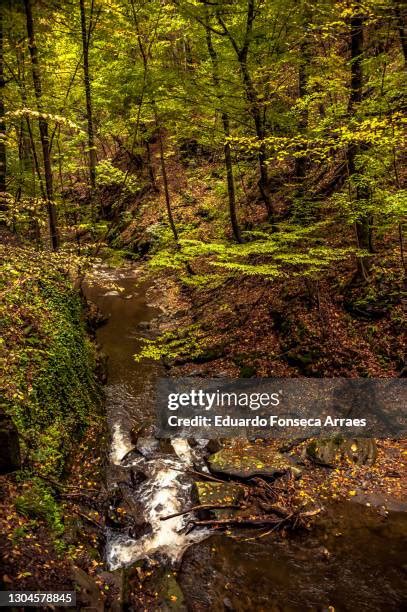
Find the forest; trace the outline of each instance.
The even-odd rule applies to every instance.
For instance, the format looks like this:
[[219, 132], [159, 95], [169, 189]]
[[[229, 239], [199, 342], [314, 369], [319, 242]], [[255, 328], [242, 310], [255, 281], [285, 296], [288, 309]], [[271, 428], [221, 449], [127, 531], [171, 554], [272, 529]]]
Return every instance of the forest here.
[[76, 591], [78, 610], [400, 610], [406, 602], [405, 541], [406, 537], [407, 447], [404, 439], [307, 440], [302, 438], [271, 440], [159, 440], [155, 434], [153, 390], [159, 376], [242, 379], [271, 378], [405, 378], [405, 303], [407, 179], [407, 7], [403, 0], [0, 0], [0, 199], [1, 302], [0, 509], [0, 590]]

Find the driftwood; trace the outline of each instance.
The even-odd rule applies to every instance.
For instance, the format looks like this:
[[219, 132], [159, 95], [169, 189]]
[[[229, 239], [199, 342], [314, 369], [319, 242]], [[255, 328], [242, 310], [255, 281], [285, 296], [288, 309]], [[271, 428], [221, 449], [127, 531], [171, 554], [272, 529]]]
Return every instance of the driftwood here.
[[210, 481], [217, 482], [223, 484], [225, 484], [226, 480], [222, 480], [218, 478], [217, 478], [210, 474], [205, 472], [201, 472], [197, 470], [189, 469], [185, 470], [185, 468], [178, 468], [174, 467], [170, 469], [172, 469], [201, 479], [206, 479]]
[[294, 512], [286, 517], [278, 519], [269, 517], [255, 517], [251, 518], [247, 517], [233, 517], [222, 519], [213, 519], [192, 521], [195, 526], [222, 526], [224, 527], [233, 525], [236, 526], [253, 526], [258, 527], [270, 525], [279, 526], [287, 521], [294, 516]]
[[274, 526], [275, 529], [290, 521], [296, 524], [303, 519], [314, 516], [320, 513], [320, 509], [315, 509], [315, 510], [303, 512], [292, 512], [281, 518], [275, 518], [266, 516], [258, 517], [231, 517], [223, 519], [212, 519], [191, 521], [194, 526], [207, 526], [218, 527], [236, 526], [251, 527]]
[[234, 504], [235, 505], [229, 504], [200, 504], [202, 505], [197, 505], [179, 512], [169, 515], [160, 518], [161, 522], [175, 517], [180, 516], [187, 514], [191, 512], [202, 510], [223, 509], [241, 509], [242, 506]]

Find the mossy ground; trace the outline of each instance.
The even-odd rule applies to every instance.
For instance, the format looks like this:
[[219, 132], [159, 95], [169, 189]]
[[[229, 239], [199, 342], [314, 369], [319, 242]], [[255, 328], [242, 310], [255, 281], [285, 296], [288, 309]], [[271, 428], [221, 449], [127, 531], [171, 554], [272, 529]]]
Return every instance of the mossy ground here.
[[5, 588], [72, 588], [71, 566], [73, 562], [92, 574], [101, 564], [101, 529], [103, 518], [99, 511], [104, 475], [105, 420], [102, 410], [102, 396], [95, 375], [95, 346], [87, 333], [82, 300], [73, 283], [80, 261], [65, 254], [54, 254], [13, 246], [0, 246], [3, 265], [1, 292], [1, 307], [2, 409], [12, 418], [19, 432], [22, 460], [22, 470], [0, 477], [0, 517], [1, 547], [4, 555], [2, 578]]

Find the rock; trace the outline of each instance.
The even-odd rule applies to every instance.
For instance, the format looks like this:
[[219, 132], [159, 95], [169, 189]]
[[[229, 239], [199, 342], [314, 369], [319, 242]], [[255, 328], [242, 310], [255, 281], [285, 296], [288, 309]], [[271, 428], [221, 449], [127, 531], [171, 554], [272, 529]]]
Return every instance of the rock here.
[[375, 440], [367, 438], [351, 439], [344, 439], [339, 436], [328, 439], [316, 439], [311, 441], [305, 448], [304, 456], [317, 464], [331, 466], [337, 465], [345, 459], [351, 460], [358, 465], [373, 465], [377, 456], [377, 449]]
[[108, 379], [108, 357], [98, 346], [96, 354], [95, 372], [97, 380], [102, 384], [106, 384]]
[[133, 426], [130, 432], [130, 437], [132, 444], [136, 445], [139, 438], [140, 437], [147, 437], [151, 428], [149, 424], [145, 422], [144, 422], [136, 424], [134, 427]]
[[377, 447], [375, 439], [367, 438], [359, 438], [355, 439], [347, 440], [344, 448], [349, 459], [350, 459], [355, 463], [359, 465], [371, 465], [375, 463], [377, 456]]
[[222, 483], [214, 482], [199, 481], [194, 483], [199, 504], [229, 504], [233, 505], [238, 503], [239, 500], [243, 497], [244, 491], [244, 487], [238, 484], [226, 482]]
[[109, 612], [122, 612], [125, 597], [124, 596], [124, 577], [125, 573], [123, 569], [119, 569], [114, 571], [102, 571], [99, 575], [105, 584], [109, 586], [109, 591], [114, 593], [114, 600], [109, 602]]
[[[239, 505], [239, 501], [242, 500], [245, 491], [243, 486], [235, 483], [199, 482], [195, 482], [196, 496], [198, 504], [224, 505], [228, 505], [232, 506]], [[200, 518], [208, 518], [209, 511], [216, 519], [221, 519], [228, 518], [236, 514], [237, 508], [215, 508], [206, 510], [198, 510]]]
[[300, 472], [299, 468], [295, 468], [292, 460], [287, 456], [280, 453], [269, 447], [260, 445], [247, 443], [243, 444], [240, 443], [223, 449], [212, 455], [208, 459], [209, 465], [212, 472], [229, 476], [241, 478], [249, 478], [255, 476], [276, 477], [290, 471], [298, 475]]
[[150, 523], [146, 521], [141, 522], [137, 522], [135, 521], [133, 525], [129, 528], [128, 534], [131, 538], [136, 539], [138, 539], [143, 536], [152, 533], [152, 527]]
[[0, 474], [8, 473], [20, 469], [21, 465], [20, 449], [18, 433], [16, 428], [10, 417], [0, 410]]
[[[92, 610], [96, 612], [103, 612], [104, 608], [104, 604], [100, 594], [98, 586], [92, 577], [91, 577], [80, 568], [72, 565], [72, 579], [79, 589], [79, 597], [81, 602], [86, 605], [86, 609]], [[85, 608], [77, 606], [77, 609], [85, 609]]]
[[150, 458], [157, 454], [160, 450], [160, 443], [158, 439], [150, 437], [139, 437], [136, 444], [136, 448], [145, 458]]
[[[148, 568], [141, 562], [138, 562], [127, 570], [127, 592], [141, 592], [154, 594], [154, 602], [153, 607], [147, 607], [156, 612], [179, 612], [187, 610], [183, 593], [177, 581], [176, 574], [172, 570], [157, 563], [150, 564]], [[134, 601], [129, 604], [124, 609], [135, 610], [148, 609], [145, 607], [134, 607]]]
[[109, 317], [107, 315], [103, 314], [99, 307], [93, 302], [89, 301], [86, 305], [86, 320], [88, 327], [91, 332], [95, 332], [95, 331], [106, 323]]
[[163, 438], [159, 440], [159, 449], [160, 453], [166, 454], [169, 455], [175, 455], [175, 451], [170, 439], [166, 438]]
[[148, 479], [147, 475], [142, 471], [140, 470], [132, 469], [130, 470], [131, 480], [131, 484], [134, 489], [136, 489], [144, 482]]
[[212, 454], [216, 453], [222, 449], [222, 444], [220, 440], [218, 439], [210, 439], [207, 444], [206, 446], [206, 450], [210, 453]]
[[137, 326], [139, 329], [148, 330], [152, 329], [151, 328], [151, 322], [147, 321], [142, 321], [138, 323]]

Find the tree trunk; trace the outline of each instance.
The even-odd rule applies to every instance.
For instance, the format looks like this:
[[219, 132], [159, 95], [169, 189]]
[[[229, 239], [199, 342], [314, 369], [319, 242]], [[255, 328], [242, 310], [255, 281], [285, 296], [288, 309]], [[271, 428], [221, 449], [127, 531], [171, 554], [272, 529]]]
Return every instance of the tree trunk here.
[[274, 223], [274, 210], [271, 198], [269, 183], [267, 163], [267, 156], [266, 145], [264, 141], [265, 135], [265, 129], [264, 122], [261, 111], [259, 107], [255, 90], [247, 64], [246, 58], [239, 54], [238, 58], [246, 93], [250, 108], [249, 109], [254, 121], [256, 134], [260, 144], [258, 156], [260, 176], [259, 183], [259, 189], [271, 223]]
[[248, 53], [252, 39], [253, 33], [253, 25], [256, 15], [255, 4], [255, 0], [248, 0], [247, 4], [246, 27], [243, 43], [240, 47], [236, 40], [227, 27], [219, 13], [217, 13], [217, 19], [222, 28], [224, 33], [229, 39], [235, 52], [239, 65], [244, 88], [247, 100], [249, 104], [249, 110], [254, 122], [256, 135], [259, 142], [259, 150], [258, 157], [260, 176], [258, 184], [262, 199], [264, 203], [270, 220], [273, 225], [274, 221], [274, 208], [272, 203], [269, 185], [267, 162], [267, 150], [265, 140], [265, 119], [262, 111], [264, 110], [259, 102], [247, 62]]
[[6, 154], [5, 135], [6, 129], [4, 117], [5, 110], [4, 103], [4, 90], [5, 86], [4, 73], [3, 46], [3, 6], [1, 3], [0, 8], [0, 211], [6, 210], [5, 194], [6, 190], [6, 175], [7, 163]]
[[90, 31], [88, 32], [86, 25], [86, 20], [84, 0], [80, 0], [81, 27], [82, 39], [83, 65], [86, 102], [87, 118], [88, 145], [89, 149], [89, 179], [92, 190], [95, 188], [96, 182], [96, 153], [94, 137], [93, 112], [90, 81], [89, 66], [89, 53]]
[[[308, 65], [311, 59], [309, 49], [309, 40], [304, 39], [300, 45], [300, 61], [298, 71], [298, 99], [303, 100], [307, 94], [308, 76]], [[299, 195], [303, 193], [302, 182], [306, 174], [307, 162], [307, 157], [304, 155], [295, 159], [295, 175], [299, 184]], [[302, 134], [307, 130], [308, 124], [308, 113], [307, 109], [301, 109], [299, 118], [298, 127], [300, 133]]]
[[222, 121], [224, 132], [226, 139], [224, 146], [224, 156], [227, 175], [228, 194], [229, 202], [229, 213], [234, 237], [238, 243], [243, 243], [243, 241], [240, 230], [237, 217], [236, 208], [235, 186], [234, 179], [232, 159], [230, 142], [228, 140], [230, 135], [229, 118], [227, 113], [222, 112]]
[[403, 7], [403, 3], [398, 0], [395, 0], [395, 9], [394, 9], [396, 17], [397, 23], [397, 28], [399, 33], [400, 41], [404, 57], [406, 70], [407, 68], [407, 31], [406, 16], [407, 14], [405, 6]]
[[[349, 114], [356, 111], [362, 100], [363, 76], [363, 69], [362, 60], [363, 56], [364, 34], [363, 17], [361, 13], [361, 0], [356, 0], [355, 5], [355, 13], [352, 15], [350, 24], [351, 28], [351, 72], [350, 95], [348, 109]], [[372, 252], [372, 233], [371, 226], [372, 220], [371, 215], [364, 214], [359, 216], [355, 224], [358, 247], [365, 250]], [[349, 176], [351, 179], [359, 173], [356, 168], [356, 158], [361, 152], [361, 147], [356, 144], [350, 144], [347, 151]], [[356, 201], [359, 202], [367, 201], [370, 197], [370, 189], [362, 182], [358, 181], [356, 187]], [[364, 257], [359, 257], [358, 262], [358, 268], [361, 277], [366, 277], [366, 272], [368, 268], [370, 258]]]
[[157, 110], [155, 104], [153, 104], [154, 108], [155, 120], [156, 127], [158, 132], [160, 159], [164, 190], [168, 219], [175, 241], [178, 245], [178, 233], [175, 224], [172, 212], [171, 202], [169, 190], [168, 181], [164, 151], [164, 148], [160, 123], [158, 119], [158, 115]]
[[[224, 154], [224, 159], [227, 177], [229, 208], [229, 212], [232, 230], [235, 238], [238, 243], [243, 243], [241, 235], [236, 212], [236, 203], [235, 188], [231, 150], [230, 144], [228, 140], [230, 133], [230, 127], [228, 114], [222, 108], [221, 115], [223, 129], [225, 137]], [[222, 97], [220, 91], [220, 83], [218, 71], [218, 61], [217, 54], [212, 42], [210, 27], [206, 27], [206, 38], [208, 51], [212, 62], [212, 79], [214, 84], [217, 97], [222, 106]]]
[[53, 200], [53, 181], [50, 152], [50, 146], [48, 126], [47, 120], [42, 116], [44, 112], [42, 102], [42, 91], [40, 67], [38, 57], [38, 52], [35, 39], [31, 0], [24, 0], [26, 19], [29, 51], [31, 57], [32, 73], [34, 89], [37, 105], [37, 109], [40, 115], [38, 120], [41, 144], [43, 155], [45, 182], [50, 233], [52, 249], [56, 251], [59, 247], [59, 237], [57, 225], [56, 209]]

